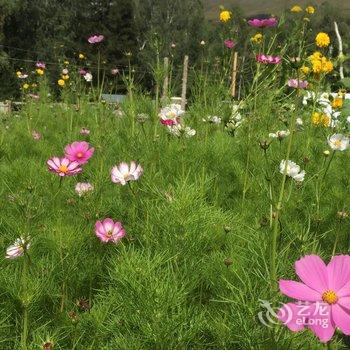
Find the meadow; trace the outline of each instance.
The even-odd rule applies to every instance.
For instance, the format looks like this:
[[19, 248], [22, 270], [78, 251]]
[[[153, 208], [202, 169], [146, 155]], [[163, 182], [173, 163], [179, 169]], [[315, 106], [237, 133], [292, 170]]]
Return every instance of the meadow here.
[[[54, 86], [50, 85], [44, 62], [39, 61], [32, 68], [36, 81], [22, 69], [16, 73], [21, 82], [22, 103], [17, 111], [1, 115], [0, 134], [0, 239], [2, 250], [0, 278], [0, 349], [243, 349], [346, 349], [350, 343], [350, 302], [349, 169], [350, 98], [346, 91], [346, 80], [341, 80], [337, 73], [340, 62], [329, 54], [329, 40], [335, 45], [336, 39], [324, 33], [314, 33], [300, 41], [297, 34], [308, 23], [299, 19], [294, 38], [280, 44], [281, 21], [272, 18], [247, 22], [252, 37], [249, 42], [252, 55], [243, 73], [249, 77], [239, 86], [241, 98], [232, 95], [230, 72], [234, 58], [234, 41], [228, 37], [230, 30], [222, 29], [226, 39], [218, 71], [212, 70], [204, 58], [200, 68], [188, 71], [191, 88], [184, 106], [172, 103], [172, 82], [161, 99], [160, 87], [168, 72], [158, 65], [154, 67], [155, 95], [142, 90], [133, 79], [133, 69], [114, 72], [126, 88], [126, 98], [117, 105], [104, 102], [100, 95], [107, 86], [107, 74], [99, 62], [88, 70], [77, 63], [60, 63], [62, 72]], [[230, 27], [231, 13], [222, 11], [220, 18], [223, 26]], [[105, 38], [97, 35], [89, 38], [90, 45], [99, 45]]]

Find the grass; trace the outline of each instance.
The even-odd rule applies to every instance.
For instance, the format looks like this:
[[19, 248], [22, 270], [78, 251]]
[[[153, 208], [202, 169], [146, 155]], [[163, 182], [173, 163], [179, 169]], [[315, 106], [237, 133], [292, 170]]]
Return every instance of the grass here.
[[[258, 141], [270, 131], [283, 126], [283, 122], [270, 113], [271, 100], [260, 100], [260, 117], [254, 122], [246, 201], [242, 203], [242, 190], [247, 149], [247, 123], [231, 138], [221, 126], [201, 122], [203, 117], [214, 110], [195, 103], [191, 105], [185, 120], [198, 131], [192, 139], [175, 138], [169, 135], [153, 113], [152, 101], [140, 95], [134, 104], [127, 100], [123, 106], [124, 117], [118, 118], [112, 109], [103, 104], [91, 105], [82, 103], [78, 111], [71, 105], [29, 103], [18, 114], [1, 117], [1, 246], [5, 248], [21, 235], [29, 233], [33, 240], [29, 252], [31, 261], [24, 290], [21, 280], [24, 260], [3, 260], [0, 274], [1, 304], [0, 346], [3, 350], [20, 348], [23, 308], [28, 310], [28, 349], [37, 349], [46, 341], [52, 341], [57, 349], [266, 349], [273, 346], [279, 349], [321, 348], [309, 331], [294, 335], [281, 326], [274, 329], [276, 344], [271, 346], [271, 329], [261, 324], [257, 316], [262, 310], [259, 299], [271, 300], [276, 307], [281, 298], [271, 297], [268, 262], [270, 229], [268, 223], [269, 207], [267, 171], [276, 194], [282, 176], [277, 172], [279, 161], [283, 158], [286, 144], [275, 141], [267, 151], [268, 168]], [[278, 258], [278, 277], [293, 277], [293, 261], [305, 253], [319, 253], [327, 259], [331, 255], [335, 233], [336, 212], [349, 204], [345, 194], [349, 186], [347, 154], [337, 154], [327, 179], [327, 188], [322, 199], [322, 218], [315, 218], [314, 185], [313, 177], [321, 168], [326, 130], [309, 126], [307, 132], [312, 133], [312, 144], [307, 154], [304, 133], [298, 131], [291, 158], [300, 164], [307, 155], [311, 161], [304, 165], [309, 176], [301, 187], [288, 180], [286, 192], [288, 199], [283, 208]], [[57, 177], [46, 170], [45, 161], [52, 156], [62, 154], [65, 145], [77, 139], [89, 141], [96, 149], [94, 156], [77, 178], [64, 178], [61, 188]], [[144, 176], [130, 187], [114, 185], [109, 178], [110, 169], [116, 162], [136, 160], [144, 166]], [[94, 222], [107, 217], [122, 221], [128, 235], [120, 245], [103, 245], [94, 234]], [[80, 198], [73, 192], [76, 181], [89, 181], [96, 189], [85, 197]], [[133, 115], [143, 112], [154, 116], [143, 125], [136, 124], [135, 135], [131, 134]], [[347, 230], [341, 225], [342, 240], [338, 251], [348, 252]], [[77, 306], [77, 300], [87, 300], [92, 309], [85, 312]], [[43, 136], [40, 141], [33, 140], [30, 131], [40, 130]], [[82, 136], [78, 133], [83, 126], [91, 129], [90, 136]]]

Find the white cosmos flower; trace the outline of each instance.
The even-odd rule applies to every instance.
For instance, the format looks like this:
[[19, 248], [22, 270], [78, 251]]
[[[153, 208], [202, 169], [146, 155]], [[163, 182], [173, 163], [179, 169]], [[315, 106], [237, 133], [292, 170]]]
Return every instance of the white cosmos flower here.
[[350, 117], [349, 115], [346, 119], [347, 123], [350, 123]]
[[172, 104], [170, 105], [165, 107], [160, 110], [159, 117], [164, 120], [169, 119], [175, 119], [178, 117], [179, 117], [185, 113], [185, 112], [181, 107], [181, 105], [177, 104]]
[[143, 168], [138, 164], [134, 161], [131, 161], [130, 165], [124, 162], [120, 163], [120, 164], [113, 167], [111, 171], [111, 178], [112, 182], [122, 184], [120, 185], [125, 185], [127, 182], [132, 181], [138, 180], [139, 178], [143, 173]]
[[84, 78], [87, 82], [91, 82], [93, 78], [92, 74], [88, 72], [88, 74], [87, 72], [84, 76]]
[[191, 127], [186, 127], [180, 124], [174, 124], [176, 125], [168, 126], [168, 131], [173, 135], [179, 137], [184, 136], [187, 138], [193, 137], [196, 133], [196, 131], [195, 130], [190, 128]]
[[336, 150], [343, 151], [348, 149], [349, 147], [349, 138], [341, 134], [333, 134], [332, 136], [328, 137], [328, 143], [332, 150]]
[[280, 164], [279, 169], [281, 174], [284, 174], [286, 170], [286, 175], [292, 178], [296, 181], [301, 182], [304, 180], [305, 174], [306, 174], [304, 170], [301, 171], [300, 166], [298, 165], [294, 162], [290, 160], [289, 159], [287, 163], [285, 160], [282, 160]]
[[14, 244], [8, 247], [6, 251], [6, 258], [9, 259], [15, 259], [19, 257], [24, 255], [25, 251], [29, 249], [30, 245], [30, 237], [24, 238], [25, 237], [20, 237], [15, 240]]
[[285, 138], [290, 135], [290, 131], [288, 130], [280, 130], [282, 131], [278, 131], [275, 133], [270, 133], [269, 136], [271, 138], [279, 138], [277, 139], [281, 140]]

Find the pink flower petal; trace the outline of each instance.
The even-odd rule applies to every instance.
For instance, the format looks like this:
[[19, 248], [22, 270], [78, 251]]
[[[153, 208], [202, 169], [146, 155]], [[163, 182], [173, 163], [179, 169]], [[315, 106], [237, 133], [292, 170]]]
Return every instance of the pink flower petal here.
[[346, 255], [340, 255], [338, 256], [334, 256], [330, 262], [327, 267], [329, 284], [329, 289], [336, 291], [340, 290], [347, 283], [350, 281], [350, 256]]
[[322, 297], [320, 293], [312, 289], [306, 285], [302, 283], [288, 280], [280, 280], [279, 282], [279, 286], [281, 293], [294, 299], [304, 301], [317, 301], [322, 300]]
[[293, 303], [287, 303], [281, 308], [279, 310], [277, 314], [278, 319], [291, 330], [291, 331], [296, 332], [303, 330], [305, 327], [299, 315], [300, 309], [300, 305]]
[[[326, 342], [330, 341], [334, 334], [335, 330], [335, 325], [332, 318], [332, 311], [330, 305], [326, 304], [322, 304], [323, 310], [318, 313], [315, 308], [308, 319], [308, 328], [310, 328], [319, 339], [322, 342]], [[315, 303], [314, 308], [318, 307]]]
[[350, 311], [350, 297], [341, 297], [340, 299], [339, 297], [338, 304], [347, 309]]
[[335, 324], [344, 334], [349, 335], [350, 335], [350, 311], [348, 311], [337, 304], [335, 304], [331, 306], [332, 312], [332, 316]]
[[[323, 260], [319, 256], [315, 255], [309, 255], [302, 258], [295, 263], [296, 272], [299, 277], [306, 285], [320, 293], [322, 293], [328, 289], [328, 277], [327, 268]], [[321, 298], [317, 299], [321, 301]]]
[[336, 293], [338, 297], [345, 297], [350, 296], [350, 281], [346, 283], [341, 289], [336, 292], [338, 293]]

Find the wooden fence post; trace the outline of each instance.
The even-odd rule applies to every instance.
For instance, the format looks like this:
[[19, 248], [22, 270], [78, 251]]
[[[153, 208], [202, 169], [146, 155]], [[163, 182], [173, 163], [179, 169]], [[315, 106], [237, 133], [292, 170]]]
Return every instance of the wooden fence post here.
[[237, 71], [238, 57], [238, 53], [236, 52], [234, 52], [233, 57], [232, 69], [231, 84], [231, 96], [234, 97], [235, 97], [236, 93], [236, 87]]
[[181, 105], [181, 109], [184, 110], [185, 110], [187, 101], [186, 100], [187, 87], [188, 73], [188, 63], [189, 59], [188, 55], [185, 55], [184, 60], [183, 71], [182, 86]]

